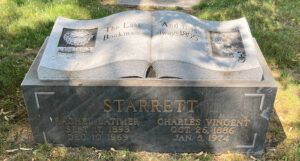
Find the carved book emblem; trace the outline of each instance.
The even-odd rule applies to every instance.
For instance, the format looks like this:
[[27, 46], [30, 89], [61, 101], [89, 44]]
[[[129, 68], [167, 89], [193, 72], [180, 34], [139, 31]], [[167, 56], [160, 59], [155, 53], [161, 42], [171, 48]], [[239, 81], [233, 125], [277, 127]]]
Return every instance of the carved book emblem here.
[[238, 61], [242, 63], [245, 62], [246, 58], [246, 54], [244, 48], [240, 32], [223, 32], [225, 33], [217, 32], [211, 32], [212, 47], [213, 53], [214, 56], [219, 57], [235, 58]]
[[80, 30], [76, 31], [76, 30], [74, 31], [70, 31], [66, 32], [63, 36], [63, 38], [67, 44], [75, 46], [83, 46], [87, 44], [91, 39], [94, 35], [90, 32], [84, 30]]
[[92, 52], [95, 46], [96, 37], [97, 33], [97, 28], [93, 29], [72, 29], [64, 28], [62, 32], [58, 46], [59, 52], [64, 53], [87, 53]]

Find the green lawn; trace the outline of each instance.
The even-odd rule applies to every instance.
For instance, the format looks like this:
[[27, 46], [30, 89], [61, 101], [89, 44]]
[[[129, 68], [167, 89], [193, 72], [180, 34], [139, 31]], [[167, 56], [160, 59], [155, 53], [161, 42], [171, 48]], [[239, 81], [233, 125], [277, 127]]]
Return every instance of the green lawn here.
[[[109, 5], [100, 5], [101, 0], [0, 0], [0, 160], [32, 160], [48, 160], [80, 160], [84, 159], [93, 160], [204, 160], [249, 160], [250, 157], [235, 153], [217, 154], [166, 154], [142, 152], [116, 151], [101, 151], [91, 148], [74, 148], [54, 147], [50, 145], [34, 145], [31, 137], [24, 103], [20, 91], [20, 83], [46, 37], [50, 34], [52, 27], [57, 16], [62, 16], [75, 19], [93, 19], [102, 17], [126, 10], [138, 8]], [[203, 0], [200, 4], [186, 11], [179, 8], [168, 8], [172, 10], [177, 10], [189, 13], [203, 19], [212, 20], [228, 20], [245, 16], [249, 22], [253, 34], [256, 38], [273, 72], [279, 88], [275, 106], [276, 112], [273, 117], [267, 138], [268, 142], [267, 150], [261, 160], [300, 160], [300, 0], [228, 0], [224, 1], [210, 0]], [[19, 150], [12, 152], [6, 151], [19, 148], [34, 148]]]

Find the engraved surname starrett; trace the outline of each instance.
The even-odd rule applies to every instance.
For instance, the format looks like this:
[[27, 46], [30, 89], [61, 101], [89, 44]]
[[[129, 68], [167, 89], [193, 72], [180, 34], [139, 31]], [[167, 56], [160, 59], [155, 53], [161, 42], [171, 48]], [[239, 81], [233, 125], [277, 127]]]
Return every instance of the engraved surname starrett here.
[[115, 100], [111, 99], [104, 99], [103, 104], [104, 113], [105, 112], [153, 112], [151, 113], [158, 112], [168, 113], [175, 112], [179, 113], [184, 112], [194, 112], [194, 108], [197, 106], [200, 101], [198, 100], [160, 100], [156, 99], [150, 100], [131, 100], [119, 99]]

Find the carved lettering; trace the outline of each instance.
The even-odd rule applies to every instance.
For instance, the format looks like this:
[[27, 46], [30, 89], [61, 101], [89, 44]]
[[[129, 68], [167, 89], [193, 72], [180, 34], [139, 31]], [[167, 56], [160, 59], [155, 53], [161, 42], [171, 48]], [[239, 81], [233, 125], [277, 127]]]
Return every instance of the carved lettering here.
[[164, 100], [164, 110], [162, 111], [167, 112], [172, 112], [171, 105], [171, 100]]
[[104, 102], [104, 111], [107, 112], [111, 112], [112, 108], [111, 103], [112, 105], [112, 101], [109, 99], [105, 99]]
[[177, 112], [182, 112], [184, 108], [184, 106], [185, 100], [175, 100], [175, 102], [177, 105]]
[[147, 105], [147, 100], [139, 100], [139, 106], [140, 104], [139, 112], [148, 112]]
[[157, 100], [151, 100], [152, 108], [151, 112], [161, 112], [159, 109], [159, 101]]

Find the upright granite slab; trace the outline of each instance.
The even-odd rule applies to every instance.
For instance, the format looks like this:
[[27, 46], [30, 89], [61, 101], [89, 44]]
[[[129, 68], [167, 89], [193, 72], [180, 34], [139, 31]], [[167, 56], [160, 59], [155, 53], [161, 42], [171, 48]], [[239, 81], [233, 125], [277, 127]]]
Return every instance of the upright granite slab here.
[[38, 78], [37, 69], [44, 52], [47, 40], [44, 44], [25, 77], [21, 85], [35, 142], [44, 143], [63, 144], [67, 146], [85, 146], [106, 149], [113, 147], [117, 149], [142, 150], [158, 152], [198, 152], [202, 151], [217, 152], [238, 151], [253, 155], [261, 155], [264, 150], [264, 144], [277, 89], [268, 67], [255, 41], [253, 39], [257, 52], [257, 57], [263, 71], [263, 79], [259, 81], [213, 81], [195, 80], [161, 79], [152, 78], [140, 79], [98, 80], [87, 80], [43, 81]]
[[146, 6], [163, 7], [176, 7], [189, 8], [193, 6], [198, 4], [201, 1], [199, 0], [117, 0], [117, 4], [125, 5], [140, 6]]

